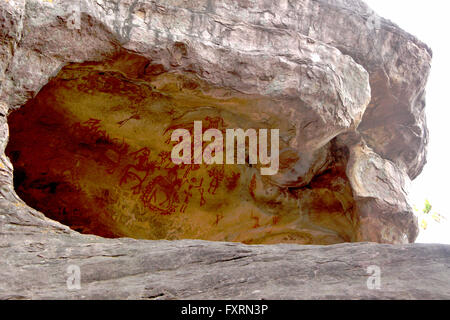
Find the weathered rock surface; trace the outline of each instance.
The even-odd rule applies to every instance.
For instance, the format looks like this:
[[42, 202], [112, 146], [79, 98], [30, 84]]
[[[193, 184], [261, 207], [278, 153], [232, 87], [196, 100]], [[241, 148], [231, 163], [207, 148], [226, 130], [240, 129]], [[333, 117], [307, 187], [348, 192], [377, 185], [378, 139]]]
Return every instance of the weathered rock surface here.
[[[449, 298], [449, 249], [445, 246], [403, 245], [415, 241], [419, 230], [407, 197], [407, 185], [425, 166], [428, 135], [424, 111], [425, 86], [430, 68], [431, 50], [423, 43], [375, 13], [359, 0], [273, 1], [204, 0], [190, 1], [65, 1], [12, 0], [0, 2], [0, 151], [0, 224], [2, 266], [0, 292], [2, 298], [84, 297], [89, 298], [214, 298]], [[281, 140], [280, 172], [274, 176], [261, 178], [256, 167], [202, 168], [192, 177], [190, 168], [180, 171], [149, 155], [164, 155], [168, 130], [198, 119], [208, 121], [212, 128], [279, 128]], [[78, 233], [48, 218], [48, 216], [82, 232], [106, 236], [172, 240], [188, 238], [256, 243], [334, 244], [344, 242], [376, 242], [400, 245], [350, 244], [326, 247], [289, 245], [261, 246], [193, 241], [142, 241], [126, 239], [105, 239]], [[65, 268], [72, 263], [81, 266], [84, 290], [67, 293]], [[385, 278], [380, 291], [368, 291], [366, 284], [368, 265], [380, 265]], [[155, 204], [155, 189], [167, 197]], [[188, 178], [183, 188], [180, 177]]]
[[[109, 240], [97, 237], [68, 234], [41, 234], [41, 229], [28, 227], [26, 240], [17, 229], [6, 232], [0, 243], [2, 254], [0, 280], [0, 299], [450, 299], [450, 246], [440, 245], [386, 245], [365, 243], [324, 246], [302, 246], [286, 244], [269, 246], [189, 240], [175, 241], [152, 241], [124, 239]], [[73, 264], [80, 268], [81, 286], [80, 290], [69, 290], [66, 283], [69, 276], [67, 268]], [[380, 289], [371, 289], [368, 271], [369, 266], [380, 267]]]

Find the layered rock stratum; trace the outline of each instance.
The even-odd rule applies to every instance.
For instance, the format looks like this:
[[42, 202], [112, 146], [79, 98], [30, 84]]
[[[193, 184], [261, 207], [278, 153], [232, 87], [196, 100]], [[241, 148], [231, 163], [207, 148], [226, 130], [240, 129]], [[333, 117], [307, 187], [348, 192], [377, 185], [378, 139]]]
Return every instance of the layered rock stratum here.
[[[409, 203], [407, 186], [425, 167], [428, 136], [425, 115], [425, 89], [433, 53], [426, 45], [356, 0], [240, 1], [236, 0], [154, 1], [126, 0], [68, 1], [9, 0], [0, 2], [0, 123], [0, 225], [1, 245], [0, 298], [348, 298], [450, 298], [449, 274], [450, 256], [447, 245], [412, 245], [418, 234], [417, 220]], [[170, 161], [171, 133], [176, 128], [192, 129], [193, 122], [201, 120], [205, 128], [280, 129], [280, 170], [275, 176], [261, 176], [260, 165], [175, 165]], [[71, 292], [66, 285], [68, 264], [81, 267], [82, 288]], [[383, 281], [380, 290], [370, 290], [366, 284], [368, 266], [381, 266]]]

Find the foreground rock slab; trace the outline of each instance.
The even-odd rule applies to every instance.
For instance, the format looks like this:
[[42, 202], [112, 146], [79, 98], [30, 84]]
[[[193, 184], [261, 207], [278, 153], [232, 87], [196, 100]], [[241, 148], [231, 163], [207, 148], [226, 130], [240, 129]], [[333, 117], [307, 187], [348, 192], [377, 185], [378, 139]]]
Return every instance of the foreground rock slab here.
[[[193, 240], [173, 241], [140, 241], [128, 239], [109, 240], [96, 237], [63, 234], [44, 237], [37, 235], [16, 234], [2, 237], [0, 244], [0, 269], [0, 299], [7, 299], [450, 299], [450, 245], [385, 245], [372, 243], [344, 244], [329, 246], [305, 246], [288, 244], [268, 246], [262, 245], [249, 246], [241, 244]], [[80, 267], [81, 285], [80, 290], [68, 290], [68, 267], [74, 265]], [[380, 267], [380, 289], [369, 290], [367, 283], [371, 275], [367, 272], [370, 266]]]

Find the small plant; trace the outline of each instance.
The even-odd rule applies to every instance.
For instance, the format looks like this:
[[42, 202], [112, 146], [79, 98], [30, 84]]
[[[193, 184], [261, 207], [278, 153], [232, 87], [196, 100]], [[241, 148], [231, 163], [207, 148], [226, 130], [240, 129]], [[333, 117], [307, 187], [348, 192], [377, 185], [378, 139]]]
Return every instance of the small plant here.
[[429, 227], [429, 222], [432, 221], [438, 223], [442, 223], [446, 218], [440, 214], [431, 210], [433, 207], [430, 202], [426, 198], [425, 202], [424, 207], [421, 211], [414, 206], [414, 210], [416, 213], [419, 219], [419, 225], [421, 229], [425, 230]]

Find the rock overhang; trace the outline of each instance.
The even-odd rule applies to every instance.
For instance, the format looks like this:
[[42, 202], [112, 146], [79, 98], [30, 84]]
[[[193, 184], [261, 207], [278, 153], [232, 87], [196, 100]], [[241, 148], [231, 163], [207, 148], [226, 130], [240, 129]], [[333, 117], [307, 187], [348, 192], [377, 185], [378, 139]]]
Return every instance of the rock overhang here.
[[[280, 6], [273, 19], [265, 16], [260, 3], [250, 3], [242, 8], [243, 16], [231, 16], [228, 7], [238, 5], [236, 1], [198, 2], [194, 10], [188, 3], [173, 5], [169, 3], [157, 4], [145, 1], [95, 4], [88, 1], [80, 3], [79, 16], [74, 16], [70, 2], [55, 4], [38, 1], [14, 1], [15, 5], [3, 4], [7, 17], [13, 22], [4, 37], [11, 43], [10, 49], [3, 50], [5, 64], [1, 98], [4, 104], [13, 109], [25, 104], [55, 77], [59, 77], [74, 64], [103, 64], [124, 52], [130, 59], [110, 68], [134, 81], [143, 76], [147, 67], [150, 78], [162, 71], [174, 77], [189, 78], [181, 81], [186, 91], [198, 80], [201, 94], [221, 101], [229, 110], [234, 108], [222, 102], [233, 97], [249, 104], [239, 112], [259, 119], [265, 113], [285, 121], [287, 146], [297, 154], [287, 153], [287, 162], [291, 162], [272, 182], [278, 188], [296, 189], [307, 187], [330, 169], [330, 150], [347, 150], [348, 156], [341, 165], [350, 184], [354, 203], [352, 211], [357, 218], [349, 219], [358, 225], [344, 241], [366, 240], [393, 243], [412, 242], [417, 234], [417, 226], [403, 189], [408, 179], [404, 173], [414, 177], [423, 165], [427, 133], [421, 104], [431, 55], [426, 46], [381, 18], [380, 30], [372, 30], [365, 23], [373, 12], [356, 0], [351, 7], [356, 15], [346, 16], [346, 5], [338, 2], [332, 4], [322, 1], [286, 3]], [[417, 143], [399, 143], [397, 129], [406, 125], [418, 127], [411, 139]], [[357, 170], [347, 163], [362, 165], [363, 169], [374, 163], [385, 163], [375, 166], [377, 172]], [[306, 29], [306, 21], [317, 19], [317, 10], [323, 13], [313, 28]], [[338, 18], [346, 22], [331, 29], [329, 23]], [[186, 100], [186, 93], [179, 93], [178, 83], [172, 94]], [[349, 31], [357, 26], [363, 36], [353, 37]], [[79, 18], [80, 28], [72, 28], [68, 22]], [[388, 51], [394, 45], [401, 47], [393, 56]], [[400, 116], [381, 116], [387, 110]], [[409, 137], [410, 130], [402, 131], [402, 137]], [[392, 101], [406, 101], [394, 107]], [[391, 181], [386, 196], [386, 180]], [[385, 197], [395, 200], [386, 205]], [[272, 196], [263, 195], [265, 202]], [[322, 12], [321, 6], [331, 8]], [[249, 185], [257, 185], [250, 178]], [[190, 91], [187, 96], [197, 96]]]

